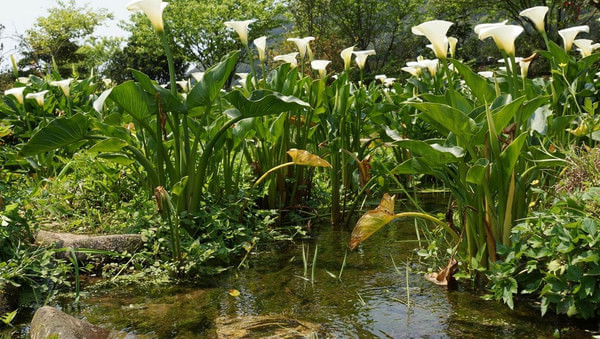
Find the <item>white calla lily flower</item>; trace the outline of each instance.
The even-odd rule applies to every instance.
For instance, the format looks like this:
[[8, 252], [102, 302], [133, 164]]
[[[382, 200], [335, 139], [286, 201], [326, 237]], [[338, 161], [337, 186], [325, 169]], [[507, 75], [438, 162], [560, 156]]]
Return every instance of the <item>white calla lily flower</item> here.
[[536, 6], [524, 10], [519, 13], [520, 16], [524, 16], [530, 19], [538, 31], [545, 34], [545, 17], [549, 9], [547, 6]]
[[569, 52], [571, 50], [573, 42], [578, 34], [581, 32], [589, 32], [589, 26], [587, 25], [584, 25], [580, 26], [576, 26], [568, 28], [561, 30], [558, 31], [558, 33], [561, 37], [563, 40], [564, 47], [565, 51]]
[[259, 59], [262, 64], [265, 61], [266, 57], [266, 43], [267, 37], [265, 36], [261, 36], [253, 41], [254, 44], [257, 50], [259, 55]]
[[58, 81], [54, 81], [50, 82], [50, 85], [59, 87], [62, 91], [65, 96], [69, 97], [70, 93], [70, 83], [74, 80], [70, 78], [69, 78], [67, 79], [66, 79]]
[[126, 8], [130, 11], [134, 11], [139, 10], [143, 11], [150, 21], [156, 31], [163, 32], [164, 30], [164, 25], [162, 15], [164, 8], [169, 4], [160, 0], [133, 0], [127, 4]]
[[44, 90], [44, 91], [26, 94], [25, 99], [31, 99], [36, 100], [37, 104], [40, 106], [44, 106], [44, 97], [48, 90]]
[[29, 77], [18, 77], [17, 80], [17, 82], [24, 84], [29, 84], [31, 81]]
[[419, 77], [421, 73], [421, 69], [419, 67], [411, 66], [407, 66], [401, 68], [402, 71], [407, 72], [413, 76], [415, 77]]
[[254, 19], [249, 19], [251, 20], [235, 21], [228, 21], [224, 23], [228, 28], [230, 28], [234, 29], [237, 33], [243, 45], [246, 46], [248, 45], [248, 26], [252, 23], [256, 22], [258, 20]]
[[188, 81], [186, 80], [180, 80], [175, 83], [181, 87], [183, 92], [188, 92], [189, 87], [188, 85]]
[[6, 96], [10, 95], [14, 96], [19, 104], [23, 104], [23, 93], [26, 87], [14, 87], [7, 90], [5, 90], [4, 95]]
[[375, 75], [375, 80], [378, 80], [383, 84], [387, 78], [387, 76], [383, 74], [378, 74], [380, 75]]
[[452, 22], [441, 20], [431, 20], [433, 21], [428, 21], [416, 26], [412, 27], [412, 33], [420, 36], [424, 36], [431, 42], [435, 54], [437, 58], [444, 59], [447, 57], [448, 47], [448, 40], [446, 36], [448, 30], [453, 24]]
[[580, 54], [581, 52], [582, 57], [586, 57], [591, 55], [595, 49], [596, 49], [600, 48], [600, 43], [593, 43], [593, 40], [587, 39], [577, 39], [572, 42], [579, 48]]
[[191, 74], [194, 79], [198, 82], [202, 81], [204, 76], [205, 72], [194, 72]]
[[368, 56], [372, 55], [376, 55], [376, 54], [375, 50], [363, 50], [361, 51], [355, 51], [351, 52], [355, 55], [356, 59], [356, 62], [360, 69], [363, 70]]
[[326, 67], [332, 62], [328, 60], [313, 60], [312, 62], [311, 60], [311, 65], [312, 69], [318, 71], [319, 73], [320, 78], [324, 78], [326, 74]]
[[355, 47], [354, 45], [343, 50], [342, 51], [340, 54], [344, 62], [344, 69], [347, 70], [349, 69], [351, 64], [353, 52]]
[[300, 59], [303, 60], [305, 55], [309, 49], [309, 42], [315, 40], [315, 38], [311, 36], [307, 36], [309, 37], [299, 38], [288, 38], [287, 41], [294, 42], [296, 45], [298, 49], [300, 55]]
[[103, 107], [104, 107], [104, 103], [106, 99], [110, 94], [112, 92], [112, 88], [110, 88], [106, 90], [93, 102], [93, 107], [98, 113], [102, 113]]
[[483, 77], [486, 78], [493, 78], [494, 76], [494, 72], [492, 71], [479, 71], [478, 74]]
[[503, 24], [481, 29], [478, 34], [481, 41], [487, 38], [492, 37], [498, 48], [503, 51], [510, 56], [514, 57], [515, 53], [515, 41], [518, 36], [524, 31], [523, 27], [515, 25], [505, 25]]
[[275, 61], [282, 61], [285, 63], [290, 63], [292, 68], [298, 67], [297, 66], [297, 57], [299, 53], [298, 52], [294, 52], [292, 53], [276, 56], [272, 59]]
[[507, 25], [505, 24], [509, 21], [507, 20], [505, 20], [505, 21], [497, 23], [489, 23], [479, 24], [474, 27], [474, 32], [479, 35], [481, 31], [487, 29], [499, 26]]

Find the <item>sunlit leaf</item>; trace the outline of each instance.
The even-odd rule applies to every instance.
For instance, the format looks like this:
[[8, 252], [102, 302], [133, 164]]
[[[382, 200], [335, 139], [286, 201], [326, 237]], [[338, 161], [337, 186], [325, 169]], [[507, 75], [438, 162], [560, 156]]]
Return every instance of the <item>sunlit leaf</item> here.
[[220, 91], [223, 87], [229, 76], [234, 69], [237, 63], [239, 55], [239, 51], [231, 53], [216, 65], [207, 70], [202, 78], [193, 88], [187, 96], [186, 102], [188, 109], [199, 106], [207, 106], [212, 104], [217, 97]]
[[306, 150], [290, 149], [287, 153], [292, 159], [293, 163], [297, 165], [309, 166], [320, 167], [331, 167], [330, 163], [318, 156], [312, 154]]
[[235, 297], [239, 297], [241, 292], [236, 289], [230, 289], [228, 292], [229, 295]]
[[21, 149], [20, 154], [23, 156], [30, 156], [42, 153], [59, 148], [65, 147], [76, 142], [83, 140], [88, 136], [90, 125], [90, 120], [81, 114], [77, 114], [69, 118], [58, 118], [54, 120], [35, 134], [25, 146]]
[[394, 219], [394, 203], [395, 197], [385, 193], [378, 207], [372, 210], [367, 211], [357, 222], [351, 235], [349, 246], [350, 250], [352, 250], [358, 246], [362, 242], [378, 230], [390, 222]]

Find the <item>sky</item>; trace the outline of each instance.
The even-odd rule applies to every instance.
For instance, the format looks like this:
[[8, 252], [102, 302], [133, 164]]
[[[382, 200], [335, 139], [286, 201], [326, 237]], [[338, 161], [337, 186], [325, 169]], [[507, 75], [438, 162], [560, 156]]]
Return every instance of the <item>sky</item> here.
[[[16, 42], [15, 36], [22, 34], [28, 29], [31, 28], [38, 17], [47, 15], [47, 10], [57, 4], [56, 0], [0, 0], [0, 23], [6, 27], [2, 35], [0, 42], [4, 44], [4, 48], [1, 52], [6, 60], [10, 54], [16, 54], [15, 50]], [[125, 8], [129, 0], [74, 0], [78, 7], [88, 4], [90, 8], [105, 8], [114, 14], [115, 19], [106, 22], [104, 27], [97, 28], [95, 33], [98, 35], [109, 36], [123, 36], [127, 34], [121, 29], [117, 25], [120, 20], [126, 20], [130, 14]], [[3, 68], [7, 65], [2, 65]]]

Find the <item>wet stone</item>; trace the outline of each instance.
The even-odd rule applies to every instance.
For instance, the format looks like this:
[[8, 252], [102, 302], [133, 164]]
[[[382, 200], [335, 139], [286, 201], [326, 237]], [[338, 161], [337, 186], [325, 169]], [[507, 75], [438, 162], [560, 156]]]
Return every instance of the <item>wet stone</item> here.
[[[35, 243], [39, 245], [53, 245], [58, 248], [87, 249], [120, 253], [126, 252], [134, 253], [143, 246], [143, 241], [141, 235], [135, 234], [110, 235], [98, 236], [79, 235], [67, 233], [59, 233], [44, 231], [39, 231], [35, 237]], [[79, 261], [87, 260], [88, 254], [83, 252], [76, 252], [76, 256]], [[64, 252], [60, 252], [56, 255], [66, 258], [72, 257], [69, 250]], [[99, 255], [108, 259], [110, 258], [106, 255]]]
[[37, 310], [32, 320], [30, 331], [30, 337], [33, 339], [44, 339], [50, 337], [57, 337], [63, 339], [77, 339], [81, 338], [96, 339], [101, 339], [114, 337], [109, 330], [90, 324], [82, 320], [77, 319], [57, 309], [48, 306], [44, 306]]

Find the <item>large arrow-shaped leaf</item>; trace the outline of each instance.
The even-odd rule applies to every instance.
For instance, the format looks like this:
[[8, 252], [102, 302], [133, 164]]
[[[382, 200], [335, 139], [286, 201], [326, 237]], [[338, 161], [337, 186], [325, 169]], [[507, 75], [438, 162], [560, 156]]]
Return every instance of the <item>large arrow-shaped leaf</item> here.
[[407, 104], [415, 107], [423, 112], [419, 117], [432, 125], [441, 133], [445, 134], [449, 131], [466, 140], [476, 132], [477, 127], [476, 122], [463, 112], [448, 105], [435, 103], [421, 103], [407, 102]]
[[422, 156], [436, 164], [445, 164], [458, 161], [458, 158], [464, 156], [464, 150], [458, 146], [450, 147], [445, 147], [438, 144], [433, 144], [431, 145], [423, 141], [415, 140], [403, 140], [395, 142], [397, 146], [411, 150], [414, 154]]
[[199, 106], [208, 106], [212, 104], [217, 97], [232, 71], [234, 70], [238, 60], [239, 50], [228, 55], [225, 59], [209, 69], [204, 73], [203, 77], [194, 87], [188, 95], [186, 102], [188, 109]]
[[475, 73], [467, 66], [461, 63], [460, 61], [452, 59], [447, 59], [451, 62], [461, 75], [470, 89], [477, 98], [481, 103], [489, 103], [493, 101], [495, 96], [495, 91], [493, 87], [486, 79], [479, 75]]
[[25, 146], [20, 150], [20, 155], [25, 156], [30, 156], [50, 151], [56, 149], [61, 148], [82, 140], [88, 136], [91, 124], [89, 119], [81, 114], [76, 114], [69, 118], [58, 118], [54, 120], [35, 134]]
[[273, 114], [277, 114], [282, 112], [291, 111], [304, 107], [310, 107], [309, 104], [293, 96], [284, 96], [279, 93], [266, 90], [253, 91], [251, 98], [247, 98], [239, 91], [232, 91], [225, 96], [228, 101], [239, 110], [239, 111], [244, 118], [261, 116]]
[[150, 115], [150, 109], [146, 94], [141, 87], [132, 81], [128, 81], [114, 88], [109, 97], [128, 113], [136, 119], [141, 121]]

